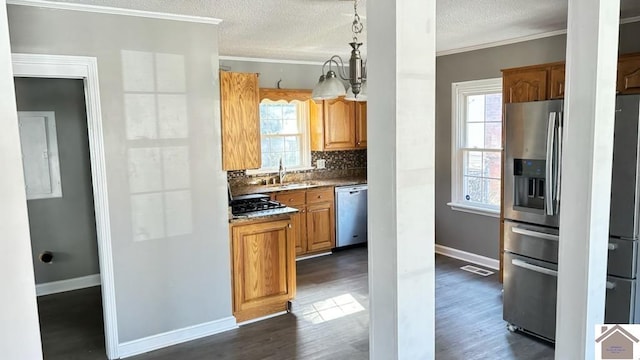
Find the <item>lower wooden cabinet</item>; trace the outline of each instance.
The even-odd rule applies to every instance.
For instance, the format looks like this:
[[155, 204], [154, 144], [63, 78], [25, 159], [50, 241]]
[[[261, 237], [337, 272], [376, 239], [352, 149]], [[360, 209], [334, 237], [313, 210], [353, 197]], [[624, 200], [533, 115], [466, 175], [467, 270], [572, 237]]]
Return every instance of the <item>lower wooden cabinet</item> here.
[[300, 210], [300, 228], [299, 238], [296, 242], [296, 255], [298, 256], [329, 251], [335, 247], [335, 218], [334, 187], [324, 187], [305, 190], [301, 190], [277, 193], [271, 195], [274, 199], [288, 206], [296, 208]]
[[231, 225], [233, 296], [233, 314], [238, 322], [244, 321], [282, 311], [288, 310], [288, 303], [295, 295], [296, 287], [295, 245], [298, 240], [300, 214], [295, 214], [284, 218], [280, 217], [276, 220], [265, 219]]

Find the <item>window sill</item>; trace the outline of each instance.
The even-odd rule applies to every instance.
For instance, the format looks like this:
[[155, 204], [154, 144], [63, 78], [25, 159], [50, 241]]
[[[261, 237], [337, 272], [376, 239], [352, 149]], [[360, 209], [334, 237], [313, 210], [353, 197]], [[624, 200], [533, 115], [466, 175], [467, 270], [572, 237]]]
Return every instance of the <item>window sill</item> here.
[[452, 210], [458, 211], [480, 215], [497, 218], [500, 218], [500, 212], [501, 211], [482, 207], [458, 203], [450, 202], [446, 204], [451, 207]]
[[[274, 174], [274, 175], [278, 174], [278, 170], [276, 169], [247, 169], [245, 171], [247, 175], [263, 175]], [[287, 168], [285, 169], [286, 173], [295, 172], [301, 171], [314, 170], [315, 168], [311, 166], [303, 166], [305, 167]]]

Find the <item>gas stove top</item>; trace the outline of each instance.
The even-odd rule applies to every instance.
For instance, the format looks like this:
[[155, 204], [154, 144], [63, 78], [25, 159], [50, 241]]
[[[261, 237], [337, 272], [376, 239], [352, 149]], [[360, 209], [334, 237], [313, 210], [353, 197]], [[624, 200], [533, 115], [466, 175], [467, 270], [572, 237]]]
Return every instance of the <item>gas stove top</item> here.
[[281, 208], [285, 207], [285, 205], [275, 201], [272, 201], [268, 195], [260, 194], [254, 194], [250, 195], [246, 195], [237, 197], [230, 201], [230, 205], [232, 210], [232, 215], [240, 215], [266, 210]]

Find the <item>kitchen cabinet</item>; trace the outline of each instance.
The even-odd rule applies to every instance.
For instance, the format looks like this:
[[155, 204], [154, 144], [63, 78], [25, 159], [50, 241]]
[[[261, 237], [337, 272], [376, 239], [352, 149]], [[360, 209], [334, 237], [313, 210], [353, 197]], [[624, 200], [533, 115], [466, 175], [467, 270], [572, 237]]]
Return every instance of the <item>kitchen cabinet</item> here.
[[549, 95], [550, 93], [549, 99], [560, 99], [564, 98], [565, 84], [565, 65], [556, 65], [555, 66], [551, 66], [549, 72], [550, 82]]
[[316, 151], [350, 150], [362, 148], [366, 148], [366, 103], [360, 102], [347, 101], [341, 98], [330, 100], [326, 100], [316, 104], [316, 108], [311, 112], [316, 116], [311, 116], [311, 150]]
[[296, 289], [295, 244], [298, 233], [299, 214], [293, 214], [273, 220], [269, 218], [231, 225], [232, 258], [233, 313], [239, 323], [244, 321], [289, 309], [289, 302], [295, 295]]
[[545, 100], [547, 99], [547, 68], [528, 67], [514, 70], [503, 70], [503, 98], [505, 103], [523, 102]]
[[356, 148], [363, 149], [367, 147], [367, 102], [356, 102], [355, 106], [356, 108]]
[[252, 73], [239, 73], [220, 71], [220, 80], [222, 151], [223, 155], [222, 162], [223, 170], [258, 169], [261, 165], [260, 123], [259, 114], [259, 97], [258, 74]]
[[640, 54], [624, 55], [619, 59], [617, 73], [617, 94], [635, 94], [640, 93]]
[[296, 245], [296, 255], [298, 256], [324, 252], [329, 251], [335, 247], [335, 210], [334, 191], [333, 187], [322, 187], [313, 189], [292, 191], [277, 193], [272, 195], [275, 200], [288, 206], [296, 208], [300, 210], [300, 230], [299, 239]]

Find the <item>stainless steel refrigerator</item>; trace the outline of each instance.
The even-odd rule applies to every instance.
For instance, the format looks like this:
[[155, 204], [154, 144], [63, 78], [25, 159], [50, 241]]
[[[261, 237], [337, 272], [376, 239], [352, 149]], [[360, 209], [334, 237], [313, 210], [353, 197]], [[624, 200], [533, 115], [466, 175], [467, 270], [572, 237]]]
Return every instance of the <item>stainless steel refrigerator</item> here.
[[[556, 299], [559, 228], [561, 168], [562, 156], [563, 104], [560, 100], [507, 104], [505, 117], [504, 212], [504, 273], [503, 316], [510, 330], [522, 330], [552, 341], [555, 337]], [[617, 96], [614, 141], [609, 247], [605, 323], [640, 323], [640, 296], [638, 285], [638, 247], [640, 203], [639, 149], [640, 95]]]

